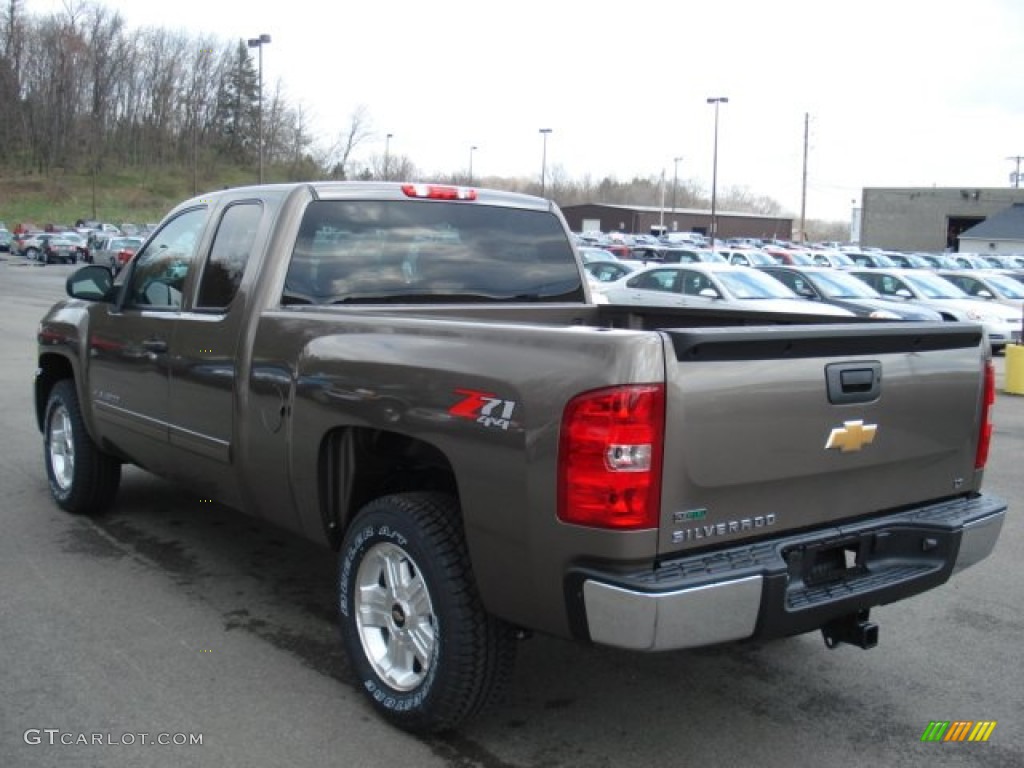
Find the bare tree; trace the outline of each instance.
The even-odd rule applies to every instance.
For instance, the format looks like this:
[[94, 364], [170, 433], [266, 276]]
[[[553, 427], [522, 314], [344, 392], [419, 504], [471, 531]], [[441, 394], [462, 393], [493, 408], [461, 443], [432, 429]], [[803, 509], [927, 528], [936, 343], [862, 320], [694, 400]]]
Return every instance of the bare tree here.
[[338, 136], [335, 142], [329, 147], [324, 156], [324, 165], [330, 169], [330, 177], [337, 179], [345, 179], [350, 177], [350, 165], [354, 151], [364, 142], [373, 135], [372, 126], [368, 109], [365, 105], [359, 105], [350, 115], [348, 125]]

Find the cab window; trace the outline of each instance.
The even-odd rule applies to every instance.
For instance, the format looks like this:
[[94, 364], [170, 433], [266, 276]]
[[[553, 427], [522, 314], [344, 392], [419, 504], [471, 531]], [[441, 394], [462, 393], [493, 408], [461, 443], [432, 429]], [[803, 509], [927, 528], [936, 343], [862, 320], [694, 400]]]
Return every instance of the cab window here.
[[204, 207], [187, 211], [166, 224], [148, 243], [144, 250], [137, 258], [127, 284], [125, 294], [125, 308], [175, 310], [180, 308], [186, 279], [195, 257], [198, 241], [207, 217], [207, 211]]
[[228, 307], [238, 290], [247, 263], [252, 251], [263, 209], [260, 203], [254, 201], [232, 205], [225, 212], [218, 227], [211, 249], [200, 280], [197, 308], [205, 309], [222, 309]]

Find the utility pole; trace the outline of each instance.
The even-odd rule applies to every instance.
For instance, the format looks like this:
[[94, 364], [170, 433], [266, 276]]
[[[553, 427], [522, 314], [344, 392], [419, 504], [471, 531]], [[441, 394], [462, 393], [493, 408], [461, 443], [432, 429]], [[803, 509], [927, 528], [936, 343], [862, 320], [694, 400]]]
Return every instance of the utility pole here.
[[248, 48], [258, 48], [258, 86], [259, 90], [258, 97], [258, 183], [263, 185], [264, 177], [263, 134], [263, 47], [271, 42], [270, 34], [262, 33], [258, 37], [247, 40]]
[[1017, 169], [1011, 174], [1011, 178], [1014, 188], [1020, 188], [1021, 171], [1020, 169], [1022, 160], [1024, 160], [1024, 156], [1017, 155], [1019, 156], [1012, 156], [1007, 158], [1007, 160], [1014, 161]]
[[808, 147], [809, 119], [809, 113], [805, 113], [804, 130], [803, 157], [802, 186], [801, 204], [800, 227], [801, 242], [806, 242], [806, 205], [807, 183]]
[[674, 216], [676, 206], [676, 197], [678, 182], [678, 168], [680, 161], [684, 158], [680, 157], [673, 158], [674, 166], [673, 186], [672, 193], [672, 203], [671, 207]]
[[661, 171], [660, 210], [660, 215], [659, 226], [661, 233], [665, 232], [664, 222], [665, 210], [665, 171], [663, 167]]

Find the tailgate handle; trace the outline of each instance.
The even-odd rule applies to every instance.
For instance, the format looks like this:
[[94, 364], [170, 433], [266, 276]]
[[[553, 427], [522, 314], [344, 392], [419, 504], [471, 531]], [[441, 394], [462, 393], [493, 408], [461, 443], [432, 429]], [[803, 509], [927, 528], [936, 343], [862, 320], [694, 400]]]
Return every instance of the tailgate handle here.
[[869, 362], [839, 363], [826, 365], [826, 379], [829, 401], [834, 404], [869, 402], [876, 400], [880, 396], [881, 378], [881, 363], [874, 361]]

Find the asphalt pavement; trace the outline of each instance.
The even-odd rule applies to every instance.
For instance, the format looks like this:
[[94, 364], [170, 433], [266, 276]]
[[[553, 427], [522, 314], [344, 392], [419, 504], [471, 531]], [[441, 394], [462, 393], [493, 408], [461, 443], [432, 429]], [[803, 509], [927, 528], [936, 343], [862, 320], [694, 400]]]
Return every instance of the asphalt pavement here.
[[[638, 655], [537, 636], [522, 643], [514, 682], [503, 703], [449, 738], [417, 739], [384, 724], [363, 701], [341, 651], [334, 619], [333, 554], [135, 469], [127, 470], [116, 507], [96, 520], [62, 513], [49, 498], [32, 401], [36, 322], [61, 295], [70, 266], [37, 267], [17, 258], [0, 261], [0, 668], [0, 768], [51, 766], [382, 767], [519, 768], [597, 768], [619, 766], [1024, 766], [1024, 556], [1024, 397], [999, 393], [995, 407], [996, 431], [986, 479], [987, 490], [1010, 500], [1010, 513], [994, 555], [942, 588], [871, 613], [881, 628], [878, 648], [827, 650], [817, 633], [771, 643], [734, 645], [656, 655]], [[931, 743], [920, 740], [930, 721], [996, 721], [988, 742]], [[1000, 383], [1006, 361], [996, 360]]]

